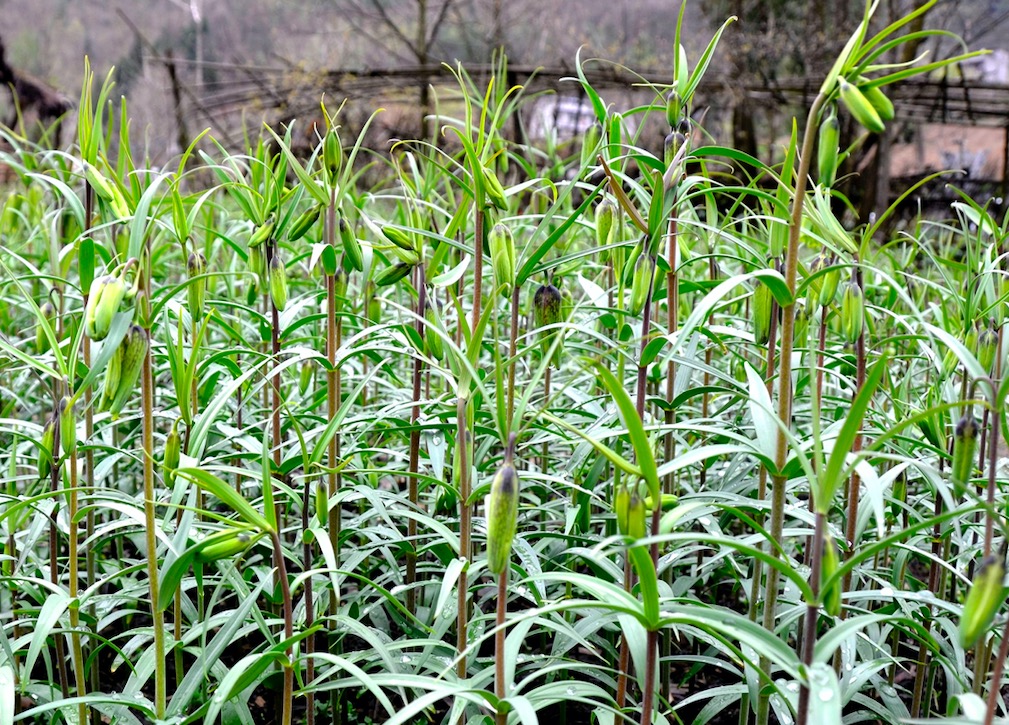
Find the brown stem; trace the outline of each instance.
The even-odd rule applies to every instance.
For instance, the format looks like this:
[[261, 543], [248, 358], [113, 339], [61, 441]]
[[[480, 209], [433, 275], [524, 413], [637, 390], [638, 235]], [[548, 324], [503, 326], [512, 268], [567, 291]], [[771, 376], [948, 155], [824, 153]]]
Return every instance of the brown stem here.
[[[293, 636], [293, 602], [286, 567], [286, 562], [283, 554], [279, 528], [270, 532], [275, 553], [274, 559], [283, 599], [284, 638], [289, 641]], [[285, 651], [286, 660], [284, 667], [282, 706], [282, 725], [291, 725], [293, 712], [294, 670], [294, 664], [292, 660], [292, 646], [288, 645]]]
[[[859, 507], [860, 493], [860, 478], [858, 474], [853, 472], [850, 478], [848, 489], [846, 529], [846, 545], [847, 557], [853, 556]], [[856, 343], [856, 379], [852, 397], [856, 397], [864, 386], [866, 374], [865, 331], [864, 326]], [[852, 453], [856, 454], [863, 449], [863, 436], [860, 429], [856, 434], [852, 446]], [[852, 571], [848, 570], [843, 579], [843, 591], [850, 591], [852, 576]], [[855, 274], [855, 281], [859, 288], [863, 287], [861, 267], [857, 267]], [[842, 610], [841, 615], [842, 620], [846, 613]]]
[[[801, 659], [807, 670], [812, 664], [817, 632], [817, 624], [819, 609], [818, 599], [819, 595], [825, 524], [825, 517], [823, 513], [817, 512], [815, 518], [812, 561], [810, 575], [810, 585], [813, 595], [813, 601], [807, 604], [801, 648]], [[804, 725], [808, 722], [809, 698], [809, 686], [803, 681], [800, 685], [797, 712], [796, 725]]]
[[[414, 355], [412, 386], [413, 406], [411, 412], [411, 425], [409, 459], [408, 496], [411, 507], [415, 510], [419, 508], [419, 496], [417, 478], [419, 463], [420, 432], [418, 425], [422, 384], [423, 364], [423, 357], [419, 353]], [[416, 550], [417, 522], [412, 516], [408, 521], [407, 535], [409, 543], [406, 560], [407, 609], [412, 613], [416, 613], [416, 591], [415, 587], [417, 558]], [[417, 303], [415, 329], [419, 337], [423, 340], [426, 302], [426, 283], [423, 265], [416, 265], [415, 270], [416, 275]]]
[[987, 706], [984, 725], [992, 725], [995, 715], [998, 703], [1001, 699], [1001, 682], [1006, 660], [1009, 655], [1009, 619], [1007, 619], [1003, 632], [994, 670], [992, 673], [987, 701]]
[[[498, 587], [496, 609], [495, 656], [495, 694], [499, 701], [504, 700], [507, 694], [507, 684], [505, 680], [505, 623], [507, 607], [507, 585], [509, 570], [507, 566], [498, 578]], [[499, 707], [496, 713], [495, 720], [496, 725], [507, 725], [507, 711], [503, 708]]]
[[469, 468], [469, 436], [467, 420], [467, 400], [459, 396], [457, 403], [457, 459], [459, 486], [460, 528], [460, 554], [465, 562], [460, 573], [457, 588], [457, 651], [459, 659], [457, 666], [457, 674], [461, 679], [466, 677], [467, 665], [464, 653], [468, 643], [468, 613], [469, 605], [467, 571], [471, 558], [471, 518]]

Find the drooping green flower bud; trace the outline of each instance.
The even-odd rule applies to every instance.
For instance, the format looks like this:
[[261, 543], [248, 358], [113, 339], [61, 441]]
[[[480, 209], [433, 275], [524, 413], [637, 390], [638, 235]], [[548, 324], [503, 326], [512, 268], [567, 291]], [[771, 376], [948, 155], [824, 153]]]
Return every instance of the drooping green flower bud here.
[[774, 300], [770, 288], [762, 283], [757, 283], [754, 291], [752, 303], [752, 319], [754, 339], [757, 345], [767, 344], [769, 338]]
[[672, 130], [676, 128], [683, 114], [683, 106], [682, 101], [678, 93], [674, 90], [670, 90], [665, 97], [666, 102], [665, 113], [667, 123]]
[[444, 345], [435, 308], [429, 300], [425, 312], [425, 317], [426, 331], [424, 337], [426, 350], [430, 356], [439, 361], [444, 359]]
[[68, 397], [64, 396], [59, 402], [60, 420], [60, 430], [61, 448], [64, 456], [68, 456], [76, 452], [77, 444], [76, 417], [75, 418], [74, 407]]
[[328, 178], [330, 184], [335, 183], [339, 175], [343, 161], [343, 155], [341, 143], [337, 130], [332, 127], [327, 133], [324, 140], [323, 151], [323, 162]]
[[105, 275], [95, 279], [92, 283], [89, 294], [88, 303], [85, 310], [85, 331], [92, 340], [99, 341], [107, 336], [115, 316], [126, 294], [126, 284], [122, 278], [112, 275]]
[[830, 187], [834, 184], [838, 164], [840, 129], [840, 125], [832, 104], [829, 114], [822, 122], [819, 130], [818, 145], [818, 180], [823, 186]]
[[619, 530], [621, 534], [636, 540], [646, 536], [646, 505], [647, 489], [643, 481], [638, 480], [634, 483], [621, 482], [615, 493], [614, 510]]
[[269, 266], [269, 288], [271, 300], [278, 311], [284, 311], [288, 300], [288, 292], [286, 266], [280, 256], [279, 251], [275, 251], [271, 258]]
[[299, 391], [301, 395], [305, 395], [309, 389], [313, 376], [313, 364], [309, 361], [304, 361], [300, 367], [299, 380]]
[[504, 190], [494, 171], [487, 167], [483, 167], [484, 188], [486, 195], [486, 200], [492, 205], [502, 211], [507, 210], [507, 201]]
[[990, 376], [994, 374], [994, 365], [998, 349], [998, 335], [997, 331], [990, 328], [985, 328], [980, 334], [978, 338], [978, 361], [987, 374]]
[[43, 434], [40, 441], [37, 464], [39, 479], [43, 480], [49, 477], [54, 459], [55, 433], [55, 422], [51, 417], [47, 422], [43, 430]]
[[488, 244], [492, 262], [492, 267], [496, 284], [505, 297], [509, 296], [515, 281], [516, 253], [514, 240], [508, 227], [498, 222], [491, 230], [488, 236]]
[[304, 237], [316, 224], [320, 216], [323, 209], [323, 205], [316, 205], [311, 208], [303, 212], [293, 223], [289, 231], [288, 236], [289, 241], [294, 242]]
[[119, 382], [108, 408], [113, 420], [117, 419], [127, 401], [136, 390], [147, 351], [148, 343], [148, 337], [146, 331], [138, 325], [133, 324], [120, 345], [121, 353], [121, 370]]
[[255, 230], [250, 238], [248, 245], [250, 249], [261, 245], [268, 241], [272, 236], [275, 224], [274, 216], [271, 214], [264, 223]]
[[[546, 283], [537, 288], [533, 298], [534, 325], [539, 331], [538, 335], [542, 354], [546, 355], [552, 343], [556, 330], [543, 330], [549, 326], [556, 325], [561, 319], [562, 296], [560, 290], [552, 284]], [[553, 361], [558, 362], [557, 356]]]
[[877, 113], [882, 122], [892, 121], [895, 116], [895, 109], [893, 103], [885, 94], [879, 86], [869, 86], [870, 80], [864, 77], [859, 77], [857, 80], [859, 89], [870, 104]]
[[651, 254], [647, 252], [639, 256], [635, 266], [631, 289], [629, 309], [630, 314], [634, 316], [641, 314], [650, 295], [655, 271], [655, 261]]
[[664, 162], [667, 168], [672, 165], [679, 151], [686, 142], [685, 135], [677, 131], [672, 131], [664, 138]]
[[187, 288], [189, 311], [195, 323], [196, 319], [202, 319], [205, 305], [206, 278], [200, 276], [206, 273], [207, 263], [205, 255], [201, 252], [190, 253], [187, 263], [187, 270], [189, 281]]
[[615, 203], [607, 197], [595, 207], [596, 239], [597, 246], [604, 247], [612, 243], [617, 210]]
[[840, 579], [836, 579], [827, 586], [829, 579], [836, 573], [840, 566], [840, 558], [836, 543], [829, 533], [824, 533], [823, 552], [821, 562], [820, 595], [826, 613], [834, 618], [841, 614], [842, 584]]
[[517, 529], [519, 480], [513, 464], [514, 448], [514, 435], [513, 433], [503, 463], [494, 477], [486, 504], [487, 516], [487, 548], [488, 570], [497, 575], [503, 574], [508, 567], [511, 548]]
[[250, 547], [261, 534], [255, 535], [248, 530], [235, 527], [212, 534], [204, 539], [194, 547], [195, 551], [194, 561], [201, 563], [211, 563], [240, 554]]
[[411, 272], [415, 265], [400, 261], [393, 265], [387, 267], [377, 274], [374, 281], [377, 286], [388, 286], [396, 283], [408, 276]]
[[881, 133], [885, 130], [885, 126], [878, 112], [858, 87], [850, 83], [843, 77], [839, 79], [841, 100], [856, 121], [865, 128], [874, 133]]
[[861, 289], [856, 282], [848, 282], [843, 287], [842, 292], [841, 313], [840, 317], [842, 329], [845, 339], [852, 344], [856, 343], [862, 334], [864, 327], [864, 297]]
[[363, 254], [360, 244], [355, 235], [354, 230], [346, 219], [341, 217], [339, 221], [339, 231], [344, 251], [345, 257], [351, 269], [355, 271], [362, 271], [364, 267]]
[[951, 479], [954, 485], [954, 490], [957, 496], [963, 496], [967, 486], [973, 476], [975, 459], [978, 441], [979, 427], [975, 418], [971, 413], [967, 412], [960, 418], [954, 430], [954, 442], [951, 469]]
[[266, 259], [263, 247], [261, 246], [254, 246], [249, 248], [247, 262], [249, 270], [256, 275], [256, 288], [263, 289], [267, 286], [266, 277]]
[[961, 646], [966, 649], [971, 647], [986, 633], [999, 609], [1005, 602], [1004, 588], [1005, 564], [994, 556], [990, 556], [983, 561], [975, 576], [965, 601], [959, 628]]
[[163, 461], [163, 468], [166, 484], [172, 487], [175, 477], [175, 472], [179, 465], [181, 458], [181, 437], [178, 430], [178, 425], [179, 419], [176, 419], [170, 431], [166, 437]]

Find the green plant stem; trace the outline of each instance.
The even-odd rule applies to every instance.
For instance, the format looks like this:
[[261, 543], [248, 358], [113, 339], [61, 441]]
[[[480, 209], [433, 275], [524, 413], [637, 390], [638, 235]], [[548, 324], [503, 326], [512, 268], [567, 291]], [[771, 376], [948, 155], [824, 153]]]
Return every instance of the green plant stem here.
[[[69, 556], [68, 595], [71, 601], [68, 608], [71, 631], [71, 644], [74, 675], [78, 696], [84, 698], [88, 692], [84, 668], [84, 657], [80, 632], [79, 595], [79, 565], [77, 512], [78, 508], [78, 480], [76, 451], [71, 451], [68, 457], [69, 483]], [[78, 703], [78, 718], [81, 725], [88, 723], [88, 708], [84, 701]]]
[[[808, 113], [798, 171], [795, 175], [795, 187], [786, 258], [785, 279], [791, 298], [795, 296], [798, 267], [798, 256], [806, 184], [816, 136], [816, 120], [826, 97], [821, 93], [816, 97]], [[784, 426], [790, 429], [792, 404], [791, 374], [795, 312], [794, 299], [782, 309], [781, 348], [779, 356], [779, 401], [778, 416]], [[772, 474], [772, 509], [770, 534], [773, 541], [781, 541], [784, 521], [786, 475], [781, 474], [787, 461], [788, 441], [784, 430], [779, 430], [776, 445], [775, 466], [778, 473]], [[765, 603], [763, 625], [767, 631], [773, 632], [775, 628], [778, 581], [778, 569], [771, 568], [768, 573], [764, 597]], [[761, 692], [758, 704], [757, 725], [767, 725], [770, 708], [770, 692]], [[770, 661], [762, 656], [760, 663], [761, 670], [770, 677]]]
[[[419, 422], [423, 374], [423, 356], [418, 352], [413, 356], [411, 427], [409, 450], [408, 500], [412, 508], [417, 511], [420, 507], [418, 485], [420, 435]], [[416, 543], [418, 531], [416, 518], [411, 517], [408, 521], [407, 535], [409, 544], [406, 557], [407, 609], [412, 613], [416, 612], [417, 601], [415, 584], [417, 560]], [[423, 263], [415, 267], [415, 281], [417, 292], [417, 304], [415, 320], [415, 329], [420, 339], [424, 336], [426, 297], [426, 283]]]
[[467, 676], [467, 659], [464, 654], [468, 643], [468, 613], [469, 608], [468, 567], [471, 562], [471, 537], [472, 515], [469, 500], [471, 494], [469, 475], [469, 436], [467, 418], [467, 398], [460, 396], [457, 401], [457, 447], [458, 459], [455, 464], [459, 467], [458, 478], [459, 486], [460, 556], [465, 560], [459, 576], [457, 587], [457, 655], [459, 659], [457, 666], [457, 676], [461, 679]]
[[[509, 569], [507, 566], [498, 578], [498, 585], [496, 609], [495, 656], [495, 694], [499, 701], [503, 701], [507, 695], [507, 684], [505, 680], [505, 626], [507, 607], [507, 586]], [[507, 725], [507, 710], [499, 706], [495, 716], [495, 725]]]
[[[511, 426], [514, 411], [515, 388], [518, 325], [519, 296], [519, 285], [513, 285], [511, 297], [509, 340], [507, 407], [507, 415], [508, 425]], [[549, 382], [545, 381], [546, 398], [549, 398]], [[546, 454], [544, 449], [543, 470], [546, 470]], [[551, 367], [547, 367], [547, 376]]]
[[[145, 542], [147, 553], [147, 568], [154, 638], [155, 656], [155, 711], [157, 719], [164, 719], [167, 699], [167, 683], [164, 622], [163, 612], [157, 605], [159, 598], [157, 543], [156, 535], [155, 486], [153, 464], [153, 427], [154, 385], [149, 323], [143, 330], [148, 339], [142, 367], [142, 405], [143, 413], [142, 436], [145, 526]], [[144, 274], [145, 306], [150, 298], [150, 274]]]
[[[478, 327], [481, 314], [482, 294], [483, 259], [485, 216], [484, 210], [478, 207], [475, 212], [474, 245], [474, 283], [470, 330], [473, 335]], [[474, 340], [472, 344], [480, 344]], [[478, 169], [473, 173], [479, 173]]]

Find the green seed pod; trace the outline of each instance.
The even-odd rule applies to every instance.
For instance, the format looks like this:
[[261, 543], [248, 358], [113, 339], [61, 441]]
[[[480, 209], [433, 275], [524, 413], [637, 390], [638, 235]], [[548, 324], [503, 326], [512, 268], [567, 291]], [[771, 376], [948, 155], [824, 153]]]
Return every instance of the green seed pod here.
[[[38, 354], [42, 354], [49, 350], [49, 339], [45, 333], [45, 328], [43, 322], [39, 320], [36, 324], [35, 346]], [[51, 328], [55, 331], [56, 310], [53, 304], [47, 300], [40, 307], [40, 311], [45, 319], [49, 322]]]
[[983, 561], [972, 583], [964, 604], [959, 626], [960, 644], [966, 649], [972, 647], [988, 630], [996, 614], [1005, 601], [1003, 581], [1005, 576], [1005, 565], [992, 555]]
[[615, 495], [614, 507], [619, 531], [623, 535], [636, 540], [646, 536], [646, 502], [647, 492], [644, 482], [640, 480], [633, 484], [622, 482]]
[[175, 472], [179, 465], [181, 457], [181, 437], [178, 430], [178, 425], [179, 419], [176, 419], [170, 431], [166, 437], [163, 461], [163, 468], [166, 484], [172, 487], [175, 477]]
[[954, 430], [954, 442], [951, 469], [951, 479], [954, 485], [954, 491], [958, 497], [963, 496], [967, 486], [973, 476], [975, 459], [978, 441], [979, 427], [976, 420], [969, 411], [961, 417]]
[[822, 122], [819, 130], [818, 147], [818, 180], [823, 185], [830, 188], [834, 183], [838, 164], [840, 125], [835, 112], [834, 106], [832, 104], [829, 115]]
[[602, 247], [608, 246], [612, 241], [614, 235], [617, 210], [615, 203], [610, 198], [606, 198], [595, 207], [596, 238], [597, 246]]
[[135, 391], [142, 370], [144, 358], [147, 352], [148, 340], [146, 331], [140, 326], [133, 324], [121, 344], [123, 349], [121, 374], [118, 386], [110, 404], [108, 408], [113, 420], [117, 419], [126, 402]]
[[664, 138], [664, 162], [667, 168], [672, 165], [678, 152], [686, 142], [685, 135], [677, 131], [672, 131]]
[[43, 480], [49, 477], [52, 469], [55, 439], [55, 422], [51, 417], [47, 422], [44, 428], [42, 437], [40, 441], [37, 464], [39, 479]]
[[298, 240], [305, 236], [316, 224], [320, 216], [323, 209], [322, 205], [316, 205], [302, 213], [295, 221], [292, 225], [288, 234], [289, 241], [293, 242]]
[[500, 575], [504, 573], [508, 566], [511, 547], [517, 528], [519, 478], [512, 462], [511, 445], [504, 462], [494, 477], [486, 504], [487, 516], [487, 549], [488, 571]]
[[203, 318], [207, 278], [201, 276], [206, 272], [207, 262], [205, 255], [201, 252], [190, 253], [187, 263], [187, 273], [190, 280], [187, 289], [189, 311], [194, 320]]
[[248, 245], [250, 248], [257, 247], [265, 243], [271, 238], [275, 224], [274, 216], [271, 214], [263, 224], [256, 229], [250, 238]]
[[840, 98], [854, 119], [861, 125], [871, 132], [876, 133], [881, 133], [886, 129], [878, 112], [860, 90], [844, 78], [840, 78]]
[[408, 276], [413, 269], [414, 265], [401, 261], [391, 266], [387, 267], [376, 276], [374, 281], [377, 286], [388, 286], [396, 283]]
[[245, 551], [254, 541], [254, 537], [248, 530], [240, 529], [230, 529], [223, 531], [217, 532], [203, 539], [195, 548], [195, 561], [199, 563], [209, 563], [232, 557]]
[[323, 151], [323, 162], [330, 184], [334, 184], [336, 181], [342, 166], [343, 160], [343, 156], [341, 142], [336, 129], [333, 128], [328, 131], [324, 140]]
[[754, 340], [759, 345], [767, 344], [769, 338], [772, 314], [774, 302], [773, 296], [769, 287], [762, 283], [758, 283], [754, 291], [752, 302], [752, 316]]
[[843, 335], [848, 342], [852, 344], [856, 343], [862, 334], [864, 326], [864, 297], [861, 289], [855, 282], [849, 282], [844, 285], [842, 290], [841, 313], [840, 317]]
[[582, 140], [580, 163], [581, 161], [581, 168], [591, 167], [593, 165], [602, 134], [602, 129], [598, 123], [592, 123], [586, 130]]
[[869, 80], [863, 77], [858, 78], [858, 87], [883, 122], [891, 121], [895, 116], [895, 111], [893, 103], [885, 94], [879, 86], [868, 86]]
[[840, 566], [840, 559], [836, 544], [831, 536], [825, 533], [823, 540], [823, 555], [821, 561], [820, 594], [824, 609], [827, 614], [833, 617], [839, 616], [841, 612], [841, 601], [842, 593], [840, 580], [836, 580], [825, 588], [827, 582]]
[[498, 222], [491, 230], [488, 236], [488, 244], [492, 261], [492, 266], [496, 285], [501, 289], [503, 296], [508, 297], [515, 282], [516, 253], [514, 239], [508, 227]]
[[674, 90], [670, 90], [665, 96], [666, 104], [665, 113], [667, 122], [671, 129], [675, 129], [680, 120], [683, 113], [683, 106], [682, 101], [678, 93]]
[[998, 348], [998, 333], [989, 327], [982, 331], [978, 337], [978, 361], [987, 374], [990, 376], [994, 374], [994, 365]]
[[114, 318], [126, 294], [126, 284], [122, 278], [111, 275], [105, 275], [94, 280], [91, 286], [87, 305], [85, 311], [85, 331], [92, 340], [99, 341], [107, 336]]
[[269, 288], [271, 300], [278, 311], [284, 311], [288, 300], [288, 292], [286, 268], [280, 256], [279, 252], [275, 252], [271, 258], [269, 268]]
[[[550, 283], [541, 285], [536, 291], [533, 300], [534, 324], [538, 329], [557, 324], [560, 320], [562, 297], [559, 289]], [[544, 352], [549, 345], [549, 335], [553, 330], [541, 334], [541, 346]]]
[[649, 296], [655, 271], [655, 262], [650, 253], [640, 255], [635, 265], [634, 276], [632, 282], [629, 309], [631, 315], [636, 316], [642, 313]]
[[345, 255], [345, 259], [353, 271], [362, 271], [364, 267], [363, 254], [360, 244], [356, 237], [353, 229], [346, 219], [341, 217], [339, 221], [339, 231]]
[[488, 168], [484, 167], [482, 171], [485, 183], [484, 188], [488, 205], [492, 205], [502, 211], [507, 210], [507, 202], [504, 190], [494, 171]]
[[965, 329], [964, 340], [965, 346], [976, 358], [979, 352], [978, 344], [979, 338], [979, 329], [977, 324], [971, 324]]
[[59, 402], [60, 420], [60, 430], [61, 448], [64, 456], [69, 456], [76, 451], [77, 445], [76, 419], [73, 407], [68, 397], [64, 396]]

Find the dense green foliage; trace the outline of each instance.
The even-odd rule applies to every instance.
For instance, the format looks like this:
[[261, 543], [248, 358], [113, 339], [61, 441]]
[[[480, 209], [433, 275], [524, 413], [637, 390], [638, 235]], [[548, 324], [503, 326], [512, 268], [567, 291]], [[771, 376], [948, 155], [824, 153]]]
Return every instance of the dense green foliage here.
[[[777, 168], [706, 140], [690, 106], [722, 31], [698, 59], [681, 57], [653, 104], [619, 115], [581, 78], [600, 122], [571, 152], [517, 146], [504, 135], [523, 102], [521, 88], [476, 84], [459, 69], [459, 114], [438, 116], [444, 145], [404, 141], [383, 159], [340, 137], [338, 113], [330, 115], [311, 159], [290, 153], [291, 130], [269, 130], [246, 150], [228, 150], [205, 137], [171, 169], [150, 169], [133, 157], [125, 101], [118, 125], [106, 118], [110, 88], [85, 79], [75, 148], [47, 153], [8, 133], [15, 181], [4, 194], [0, 264], [0, 525], [3, 535], [0, 649], [0, 721], [254, 722], [253, 710], [279, 722], [736, 722], [981, 721], [1003, 713], [1005, 494], [997, 465], [1004, 429], [1005, 224], [967, 198], [943, 221], [920, 221], [889, 239], [880, 232], [890, 212], [851, 230], [840, 223], [845, 200], [831, 191], [837, 165], [836, 113], [847, 113], [874, 131], [890, 120], [884, 86], [942, 63], [905, 68], [884, 63], [912, 16], [869, 36], [867, 15], [836, 62]], [[669, 127], [665, 139], [645, 135], [647, 116]]]

